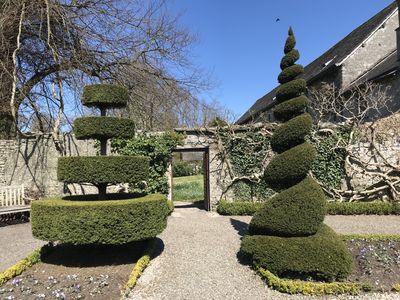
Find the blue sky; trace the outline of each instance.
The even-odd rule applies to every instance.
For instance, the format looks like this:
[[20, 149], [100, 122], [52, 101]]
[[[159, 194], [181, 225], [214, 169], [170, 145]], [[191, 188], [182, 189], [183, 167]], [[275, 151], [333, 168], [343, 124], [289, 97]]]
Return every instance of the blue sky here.
[[[299, 63], [306, 65], [319, 56], [353, 30], [392, 2], [391, 0], [337, 0], [333, 1], [323, 0], [273, 0], [172, 0], [170, 7], [174, 13], [182, 13], [181, 25], [187, 27], [198, 36], [198, 42], [193, 48], [193, 58], [197, 64], [207, 70], [211, 70], [219, 84], [212, 92], [202, 96], [207, 99], [214, 98], [230, 109], [238, 116], [242, 115], [253, 103], [277, 85], [277, 77], [280, 71], [279, 63], [283, 53], [283, 47], [287, 34], [288, 27], [292, 24], [297, 40], [297, 47], [302, 55]], [[276, 18], [280, 18], [280, 22], [275, 22]]]

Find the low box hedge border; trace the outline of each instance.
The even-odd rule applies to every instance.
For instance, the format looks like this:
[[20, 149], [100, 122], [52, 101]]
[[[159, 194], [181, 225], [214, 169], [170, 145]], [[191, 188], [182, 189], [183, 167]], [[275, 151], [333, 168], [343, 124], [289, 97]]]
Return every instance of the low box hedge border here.
[[[332, 215], [396, 215], [400, 214], [400, 207], [399, 203], [381, 202], [327, 202], [327, 214]], [[222, 215], [246, 215], [251, 216], [261, 208], [265, 204], [262, 202], [242, 202], [238, 201], [234, 202], [220, 201], [217, 207], [217, 212]]]
[[49, 252], [52, 247], [51, 243], [50, 243], [36, 249], [30, 254], [26, 257], [7, 269], [0, 273], [0, 285], [1, 285], [19, 275], [29, 268], [41, 261], [41, 256]]
[[[1, 285], [14, 278], [22, 274], [26, 270], [36, 264], [41, 262], [41, 257], [53, 249], [53, 245], [49, 243], [35, 250], [30, 254], [26, 257], [4, 271], [0, 273], [0, 285]], [[154, 253], [157, 240], [153, 239], [149, 240], [149, 244], [144, 251], [143, 255], [139, 258], [129, 276], [128, 280], [121, 291], [121, 293], [123, 296], [128, 294], [131, 289], [136, 285], [137, 281], [148, 266], [149, 265]]]
[[[357, 295], [363, 292], [371, 291], [371, 286], [368, 284], [357, 283], [339, 282], [325, 283], [296, 280], [286, 279], [280, 278], [264, 268], [257, 268], [256, 271], [266, 283], [268, 287], [280, 292], [290, 294], [301, 294], [310, 296], [327, 295], [338, 295], [340, 294]], [[383, 241], [391, 240], [394, 241], [400, 241], [400, 235], [386, 234], [343, 234], [339, 236], [345, 241], [350, 240]], [[392, 285], [392, 292], [400, 292], [400, 283]]]
[[134, 288], [138, 280], [144, 271], [147, 267], [149, 265], [154, 253], [156, 244], [155, 239], [153, 239], [149, 241], [149, 245], [148, 246], [141, 257], [136, 263], [130, 275], [129, 276], [128, 280], [124, 286], [123, 290], [121, 291], [122, 295], [126, 295], [128, 294], [130, 290]]
[[357, 295], [364, 291], [368, 291], [371, 289], [368, 285], [364, 285], [355, 283], [338, 282], [326, 283], [320, 283], [303, 281], [299, 280], [295, 280], [283, 279], [275, 275], [269, 271], [263, 268], [259, 268], [255, 271], [263, 278], [266, 283], [268, 287], [280, 292], [290, 294], [317, 295], [335, 295], [344, 294]]

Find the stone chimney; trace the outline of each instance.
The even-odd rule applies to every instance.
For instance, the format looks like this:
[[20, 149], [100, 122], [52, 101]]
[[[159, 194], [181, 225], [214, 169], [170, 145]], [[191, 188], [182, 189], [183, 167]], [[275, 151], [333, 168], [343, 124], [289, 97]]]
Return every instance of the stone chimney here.
[[[400, 27], [399, 27], [396, 29], [397, 39], [397, 60], [400, 61]], [[398, 11], [399, 26], [400, 26], [400, 0], [395, 0], [397, 1]]]

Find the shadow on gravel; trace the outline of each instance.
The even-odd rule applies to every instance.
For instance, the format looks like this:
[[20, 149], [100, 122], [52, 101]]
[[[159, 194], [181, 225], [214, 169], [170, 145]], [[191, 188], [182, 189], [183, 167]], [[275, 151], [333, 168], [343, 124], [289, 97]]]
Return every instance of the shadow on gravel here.
[[[134, 242], [121, 245], [83, 245], [61, 244], [57, 245], [41, 258], [42, 262], [47, 264], [60, 265], [68, 267], [93, 267], [115, 265], [134, 264], [143, 255], [144, 251], [149, 245], [149, 241], [142, 241], [138, 242]], [[155, 242], [155, 250], [152, 257], [156, 257], [162, 253], [164, 249], [164, 244], [162, 240], [156, 237]]]
[[5, 226], [18, 224], [27, 223], [29, 222], [30, 214], [29, 212], [23, 212], [21, 213], [17, 213], [0, 215], [0, 227], [4, 227]]
[[174, 207], [175, 209], [188, 208], [197, 208], [201, 210], [204, 210], [204, 205], [203, 201], [197, 201], [199, 202], [188, 203], [184, 203], [180, 204], [179, 202], [174, 202]]
[[[248, 224], [242, 221], [236, 219], [230, 218], [230, 220], [231, 224], [241, 237], [241, 240], [248, 232]], [[252, 266], [252, 260], [248, 256], [243, 253], [239, 251], [238, 252], [236, 256], [239, 263], [246, 266]]]
[[233, 227], [238, 233], [241, 237], [242, 237], [248, 233], [248, 224], [242, 221], [236, 219], [230, 218], [230, 221]]

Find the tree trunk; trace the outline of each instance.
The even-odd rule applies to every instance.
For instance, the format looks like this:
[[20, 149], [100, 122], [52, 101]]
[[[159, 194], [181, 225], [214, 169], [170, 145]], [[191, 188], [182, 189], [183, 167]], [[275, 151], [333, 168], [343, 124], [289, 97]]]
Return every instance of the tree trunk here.
[[0, 59], [3, 65], [0, 69], [0, 139], [10, 139], [15, 137], [16, 135], [15, 121], [12, 115], [10, 103], [11, 99], [12, 91], [12, 83], [13, 81], [11, 76], [12, 72], [12, 58], [4, 53], [0, 53]]
[[100, 155], [105, 156], [107, 155], [107, 140], [105, 139], [101, 139], [100, 142]]
[[98, 185], [98, 189], [99, 193], [98, 198], [100, 200], [105, 200], [106, 198], [107, 192], [106, 194], [107, 185], [106, 183], [102, 183]]

